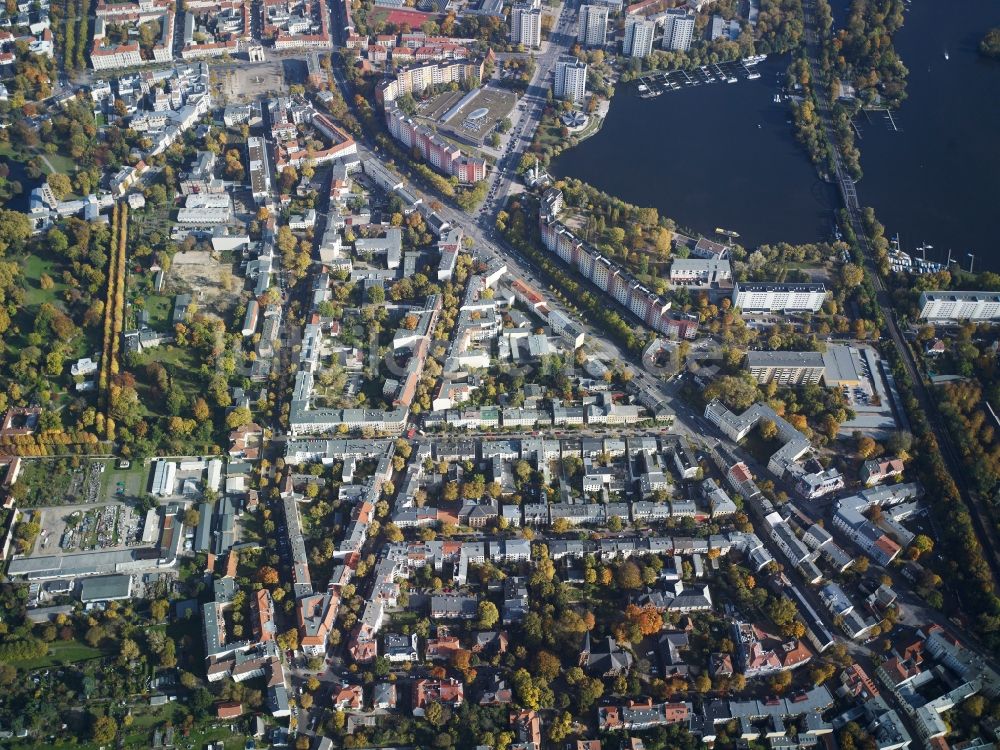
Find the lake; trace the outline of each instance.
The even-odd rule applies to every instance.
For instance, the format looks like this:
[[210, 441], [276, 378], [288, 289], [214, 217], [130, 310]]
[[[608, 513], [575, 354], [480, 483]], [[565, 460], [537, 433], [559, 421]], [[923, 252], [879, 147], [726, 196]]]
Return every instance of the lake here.
[[894, 44], [910, 72], [907, 86], [908, 98], [893, 116], [901, 132], [887, 128], [883, 118], [873, 114], [870, 123], [860, 117], [863, 179], [857, 184], [860, 203], [873, 206], [890, 236], [898, 232], [904, 249], [910, 251], [925, 242], [936, 247], [927, 257], [943, 261], [950, 247], [954, 258], [968, 268], [967, 252], [976, 252], [975, 268], [1000, 270], [1000, 248], [993, 237], [1000, 212], [1000, 62], [983, 59], [976, 48], [987, 28], [1000, 25], [1000, 4], [993, 0], [959, 0], [939, 6], [920, 0], [912, 4]]
[[640, 98], [635, 83], [619, 85], [606, 120], [598, 133], [553, 161], [553, 174], [578, 178], [636, 205], [651, 205], [683, 227], [711, 236], [717, 226], [740, 233], [741, 243], [751, 245], [778, 241], [807, 242], [828, 237], [832, 230], [834, 209], [838, 206], [836, 188], [821, 181], [806, 154], [793, 137], [789, 105], [772, 101], [783, 80], [789, 59], [783, 55], [756, 66], [761, 78], [733, 83], [716, 82], [667, 92], [653, 99]]
[[[834, 187], [819, 180], [803, 149], [794, 140], [788, 103], [773, 103], [789, 58], [779, 56], [757, 66], [762, 78], [730, 84], [716, 82], [641, 100], [633, 83], [619, 86], [608, 117], [599, 133], [553, 161], [551, 170], [555, 175], [576, 177], [634, 204], [654, 206], [684, 227], [710, 235], [716, 226], [737, 231], [746, 246], [779, 241], [804, 242], [828, 239], [839, 197]], [[940, 250], [927, 255], [943, 258], [949, 246], [968, 268], [967, 251], [977, 252], [976, 267], [1000, 270], [1000, 255], [991, 236], [1000, 198], [1000, 63], [980, 59], [975, 48], [988, 27], [1000, 25], [1000, 4], [993, 0], [958, 0], [943, 6], [922, 1], [912, 4], [895, 44], [910, 72], [907, 99], [894, 117], [900, 132], [893, 131], [880, 113], [860, 117], [863, 178], [857, 186], [861, 205], [873, 205], [890, 236], [898, 232], [907, 251], [926, 241]]]

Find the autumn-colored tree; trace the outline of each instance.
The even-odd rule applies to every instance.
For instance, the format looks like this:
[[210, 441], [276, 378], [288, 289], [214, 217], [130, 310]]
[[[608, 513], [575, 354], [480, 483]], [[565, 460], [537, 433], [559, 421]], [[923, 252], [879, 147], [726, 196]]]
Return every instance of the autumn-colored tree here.
[[264, 585], [271, 586], [278, 584], [279, 580], [279, 575], [277, 570], [269, 566], [265, 566], [260, 568], [257, 574], [257, 580]]
[[658, 633], [663, 628], [663, 619], [661, 614], [652, 605], [648, 605], [641, 607], [635, 604], [629, 604], [625, 612], [626, 621], [638, 625], [642, 635], [647, 636]]

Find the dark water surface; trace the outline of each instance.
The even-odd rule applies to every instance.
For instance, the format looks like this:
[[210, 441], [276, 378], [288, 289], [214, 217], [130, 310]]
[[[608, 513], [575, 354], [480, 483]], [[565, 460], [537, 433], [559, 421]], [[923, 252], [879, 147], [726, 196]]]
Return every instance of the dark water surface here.
[[[804, 242], [828, 239], [839, 198], [834, 188], [819, 180], [803, 149], [794, 141], [788, 103], [773, 103], [789, 58], [780, 56], [757, 66], [762, 78], [733, 84], [717, 83], [668, 92], [654, 99], [640, 99], [634, 83], [620, 86], [601, 132], [553, 161], [555, 175], [577, 177], [635, 204], [655, 206], [680, 224], [708, 235], [717, 227], [738, 231], [745, 246], [778, 241]], [[967, 251], [976, 252], [976, 268], [1000, 269], [1000, 244], [994, 238], [1000, 214], [1000, 63], [982, 60], [975, 48], [988, 27], [1000, 25], [1000, 3], [995, 0], [957, 0], [943, 5], [917, 0], [911, 6], [895, 44], [909, 70], [908, 98], [894, 117], [900, 132], [894, 132], [880, 112], [860, 117], [863, 178], [857, 187], [861, 204], [874, 206], [889, 235], [899, 233], [905, 250], [927, 241], [936, 247], [927, 257], [943, 258], [949, 246], [967, 268]], [[834, 10], [838, 21], [846, 15], [839, 6]]]

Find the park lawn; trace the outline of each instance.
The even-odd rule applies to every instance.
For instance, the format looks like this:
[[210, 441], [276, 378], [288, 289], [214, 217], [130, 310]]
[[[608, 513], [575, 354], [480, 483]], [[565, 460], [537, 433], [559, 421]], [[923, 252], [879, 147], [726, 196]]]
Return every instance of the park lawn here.
[[[60, 154], [47, 154], [43, 154], [47, 159], [40, 159], [43, 165], [43, 169], [47, 174], [51, 172], [46, 164], [46, 160], [60, 173], [71, 175], [77, 171], [77, 166], [75, 161], [70, 157]], [[79, 196], [70, 196], [73, 197], [81, 197]]]
[[18, 151], [8, 142], [0, 146], [0, 157], [11, 161], [24, 162], [36, 157], [45, 175], [50, 174], [54, 171], [70, 175], [77, 171], [77, 164], [72, 158], [59, 154], [50, 154], [38, 149], [34, 149], [26, 154]]
[[[19, 312], [20, 323], [23, 332], [30, 332], [33, 319], [39, 306], [47, 302], [62, 311], [67, 312], [62, 296], [69, 286], [61, 280], [63, 270], [59, 261], [55, 256], [32, 254], [21, 259], [22, 274], [25, 281], [25, 304]], [[100, 328], [95, 327], [80, 329], [84, 335], [74, 337], [67, 359], [90, 356], [100, 351], [102, 345]], [[41, 278], [43, 274], [47, 275], [53, 280], [53, 286], [49, 289], [42, 289]], [[27, 344], [23, 338], [10, 342], [13, 347], [22, 347]]]
[[144, 298], [145, 308], [149, 315], [150, 327], [156, 330], [168, 330], [173, 308], [173, 297], [162, 295], [149, 295]]
[[[23, 258], [21, 263], [23, 276], [28, 283], [25, 296], [25, 301], [28, 306], [36, 306], [48, 302], [64, 310], [60, 295], [68, 286], [61, 281], [61, 273], [54, 258], [32, 254]], [[41, 288], [41, 276], [46, 273], [54, 282], [53, 287], [47, 290]]]
[[103, 650], [75, 641], [55, 641], [49, 644], [49, 652], [43, 657], [35, 659], [16, 662], [11, 663], [21, 669], [31, 670], [60, 665], [66, 665], [99, 658], [107, 654]]

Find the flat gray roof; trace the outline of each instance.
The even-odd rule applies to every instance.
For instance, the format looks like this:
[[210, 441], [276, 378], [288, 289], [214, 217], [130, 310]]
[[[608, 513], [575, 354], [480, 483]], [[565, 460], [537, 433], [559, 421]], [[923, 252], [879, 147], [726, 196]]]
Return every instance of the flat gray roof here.
[[818, 352], [806, 351], [749, 351], [748, 356], [748, 367], [808, 367], [819, 368], [824, 367], [824, 355]]
[[825, 368], [825, 379], [828, 384], [843, 381], [860, 381], [862, 377], [858, 365], [858, 359], [855, 355], [857, 351], [853, 347], [841, 345], [829, 345], [822, 358]]
[[[132, 562], [137, 559], [134, 550], [87, 552], [68, 555], [49, 555], [15, 559], [10, 562], [8, 569], [8, 576], [26, 576], [30, 578], [52, 578], [94, 575], [101, 573], [114, 573], [117, 565]], [[155, 558], [150, 560], [151, 566], [156, 566]]]
[[125, 575], [112, 575], [85, 579], [81, 582], [80, 597], [82, 602], [97, 602], [128, 598], [131, 591], [131, 576]]

